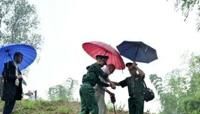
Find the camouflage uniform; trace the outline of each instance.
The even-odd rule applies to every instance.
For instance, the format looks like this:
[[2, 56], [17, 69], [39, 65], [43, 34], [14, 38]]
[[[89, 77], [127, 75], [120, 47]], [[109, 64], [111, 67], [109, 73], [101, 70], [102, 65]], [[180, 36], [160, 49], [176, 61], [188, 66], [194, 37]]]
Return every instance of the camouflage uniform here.
[[88, 67], [87, 72], [83, 77], [82, 81], [83, 85], [82, 83], [80, 90], [81, 106], [81, 113], [79, 114], [90, 114], [88, 113], [94, 114], [98, 114], [98, 107], [97, 102], [95, 98], [95, 92], [94, 87], [97, 83], [98, 84], [102, 86], [108, 87], [109, 85], [105, 83], [101, 82], [100, 78], [99, 80], [99, 76], [100, 76], [105, 79], [106, 79], [108, 75], [104, 73], [101, 69], [102, 65], [95, 63]]
[[128, 86], [129, 97], [128, 101], [129, 109], [129, 114], [143, 114], [144, 104], [144, 85], [142, 76], [136, 75], [137, 76], [132, 76], [127, 78], [124, 80], [120, 82], [119, 81], [119, 85], [123, 87]]

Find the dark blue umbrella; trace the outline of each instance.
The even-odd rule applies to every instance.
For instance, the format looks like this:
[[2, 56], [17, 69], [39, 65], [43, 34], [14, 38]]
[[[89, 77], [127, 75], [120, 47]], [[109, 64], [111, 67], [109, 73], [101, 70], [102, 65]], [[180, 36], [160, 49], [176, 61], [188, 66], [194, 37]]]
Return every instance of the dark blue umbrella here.
[[133, 61], [140, 62], [149, 63], [154, 60], [158, 58], [157, 55], [156, 51], [155, 49], [140, 41], [123, 41], [122, 43], [117, 46], [117, 48], [122, 56], [123, 56]]
[[2, 46], [0, 49], [0, 73], [2, 72], [4, 64], [5, 63], [9, 61], [12, 61], [13, 59], [14, 53], [17, 52], [21, 52], [23, 54], [23, 58], [22, 62], [19, 66], [19, 69], [22, 70], [29, 66], [35, 59], [37, 54], [35, 49], [31, 46], [26, 44], [12, 44], [10, 45]]

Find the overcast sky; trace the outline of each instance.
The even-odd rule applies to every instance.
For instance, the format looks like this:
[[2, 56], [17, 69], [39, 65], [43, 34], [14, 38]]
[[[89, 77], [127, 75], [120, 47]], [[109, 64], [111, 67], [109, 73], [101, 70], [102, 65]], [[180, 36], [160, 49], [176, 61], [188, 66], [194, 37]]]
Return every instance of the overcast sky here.
[[[200, 40], [199, 36], [200, 34], [195, 31], [195, 24], [182, 22], [184, 18], [179, 13], [175, 12], [173, 5], [165, 0], [32, 0], [30, 1], [36, 5], [37, 12], [39, 17], [41, 33], [44, 39], [41, 52], [39, 54], [40, 58], [39, 62], [35, 62], [29, 67], [30, 71], [29, 75], [27, 78], [28, 84], [28, 88], [33, 89], [37, 89], [40, 97], [47, 98], [47, 92], [49, 87], [63, 82], [69, 77], [71, 77], [77, 80], [81, 83], [82, 75], [86, 72], [85, 67], [95, 62], [91, 57], [86, 54], [82, 48], [82, 43], [89, 41], [102, 41], [115, 47], [124, 40], [138, 41], [142, 41], [156, 49], [158, 54], [158, 60], [155, 61], [149, 64], [138, 63], [141, 68], [145, 71], [147, 84], [152, 88], [153, 87], [149, 80], [148, 75], [154, 73], [162, 76], [173, 69], [178, 68], [182, 66], [182, 61], [181, 56], [186, 52], [194, 52], [199, 53], [199, 44]], [[123, 89], [119, 87], [115, 92], [117, 99], [117, 105], [127, 105], [128, 93], [126, 88]], [[155, 100], [145, 104], [145, 110], [149, 109], [154, 112], [158, 112], [160, 108], [157, 95]], [[127, 69], [120, 71], [116, 71], [111, 77], [112, 80], [119, 81], [129, 76]], [[77, 98], [79, 98], [78, 91], [79, 87], [75, 93]], [[130, 60], [123, 58], [126, 63]], [[155, 103], [159, 105], [151, 105]]]

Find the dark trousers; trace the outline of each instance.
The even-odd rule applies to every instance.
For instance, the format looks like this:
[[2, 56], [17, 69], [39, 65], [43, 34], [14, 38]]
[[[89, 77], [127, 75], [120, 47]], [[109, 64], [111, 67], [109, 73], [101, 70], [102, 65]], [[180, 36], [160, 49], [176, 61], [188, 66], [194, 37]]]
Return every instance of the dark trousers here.
[[129, 114], [143, 114], [144, 104], [144, 100], [141, 96], [141, 98], [129, 98], [128, 102], [129, 108]]
[[3, 114], [11, 114], [12, 111], [14, 107], [16, 101], [14, 100], [12, 101], [5, 101], [4, 109], [3, 110]]

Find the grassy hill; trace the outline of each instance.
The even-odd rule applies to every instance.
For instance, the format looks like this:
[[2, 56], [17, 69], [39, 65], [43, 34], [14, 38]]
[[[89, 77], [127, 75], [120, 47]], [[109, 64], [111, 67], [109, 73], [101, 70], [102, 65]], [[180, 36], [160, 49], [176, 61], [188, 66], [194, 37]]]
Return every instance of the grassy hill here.
[[[80, 110], [80, 103], [76, 102], [59, 101], [38, 101], [22, 100], [24, 101], [17, 102], [17, 103], [14, 109], [14, 113], [12, 114], [79, 114]], [[117, 111], [117, 114], [128, 114], [127, 112], [121, 111]], [[3, 106], [3, 102], [0, 102], [0, 112], [2, 112]], [[114, 114], [111, 110], [113, 109], [108, 109], [111, 111], [107, 114]]]
[[[80, 103], [78, 102], [59, 101], [41, 101], [39, 100], [35, 101], [27, 100], [24, 100], [17, 102], [14, 109], [14, 113], [12, 114], [79, 114], [80, 110]], [[128, 114], [128, 112], [123, 110], [119, 108], [117, 111], [117, 114]], [[112, 108], [107, 109], [109, 110], [108, 114], [114, 114], [114, 113]], [[0, 102], [0, 112], [2, 112], [3, 106], [3, 102]], [[146, 114], [151, 114], [149, 113], [143, 113]]]

